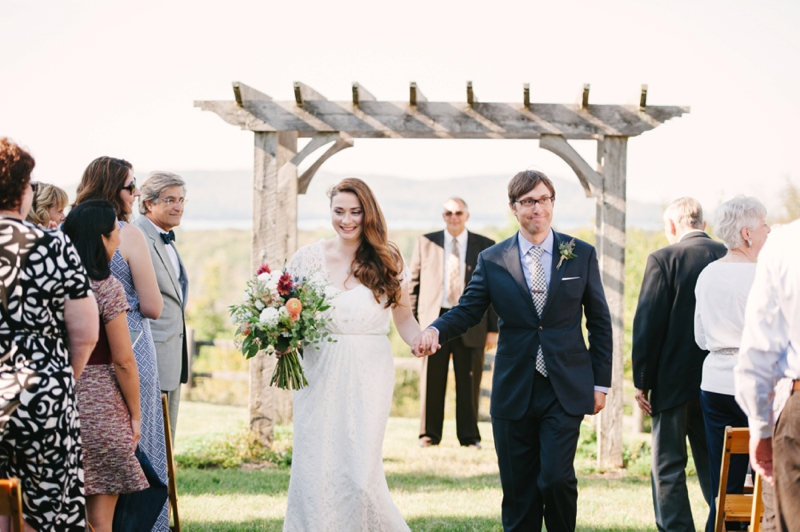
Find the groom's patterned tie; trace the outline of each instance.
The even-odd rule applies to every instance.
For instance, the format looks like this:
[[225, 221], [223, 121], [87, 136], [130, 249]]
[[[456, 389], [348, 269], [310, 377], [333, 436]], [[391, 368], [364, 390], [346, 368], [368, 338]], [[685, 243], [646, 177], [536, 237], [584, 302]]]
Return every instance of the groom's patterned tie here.
[[452, 251], [448, 258], [448, 293], [447, 298], [451, 306], [456, 306], [463, 291], [462, 286], [462, 281], [460, 271], [460, 251], [458, 241], [453, 238]]
[[[532, 258], [531, 269], [531, 277], [530, 281], [532, 297], [539, 317], [541, 318], [547, 297], [547, 287], [544, 269], [541, 263], [541, 257], [544, 250], [540, 247], [533, 247], [528, 251]], [[538, 349], [536, 360], [536, 370], [547, 378], [547, 371], [540, 342]]]

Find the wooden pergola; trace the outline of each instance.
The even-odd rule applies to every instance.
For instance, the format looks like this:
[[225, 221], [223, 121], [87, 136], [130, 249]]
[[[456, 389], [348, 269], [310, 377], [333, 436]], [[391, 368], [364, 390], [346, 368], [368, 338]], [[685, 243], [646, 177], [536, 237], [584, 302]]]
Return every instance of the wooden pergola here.
[[[612, 317], [614, 350], [612, 388], [598, 423], [598, 462], [601, 467], [622, 467], [624, 327], [624, 275], [626, 236], [626, 163], [628, 138], [651, 130], [670, 119], [689, 112], [688, 106], [647, 106], [647, 85], [642, 86], [638, 105], [594, 105], [589, 103], [590, 86], [585, 84], [576, 104], [531, 103], [529, 84], [524, 85], [521, 101], [509, 103], [479, 103], [471, 82], [467, 82], [465, 102], [428, 102], [415, 82], [410, 84], [408, 101], [379, 101], [357, 82], [352, 84], [352, 101], [330, 101], [309, 86], [294, 82], [294, 101], [278, 101], [242, 83], [233, 82], [233, 101], [195, 101], [195, 107], [214, 112], [230, 124], [255, 133], [253, 228], [251, 263], [253, 271], [264, 261], [279, 265], [297, 249], [297, 194], [303, 194], [320, 166], [335, 153], [353, 146], [354, 138], [477, 139], [538, 139], [540, 147], [559, 155], [575, 172], [588, 198], [596, 199], [596, 241], [601, 273]], [[259, 354], [250, 363], [250, 428], [263, 443], [271, 444], [274, 423], [291, 419], [291, 395], [268, 385], [276, 359]], [[595, 167], [583, 159], [568, 141], [575, 139], [597, 141], [597, 159]], [[298, 167], [303, 160], [327, 145], [327, 149], [298, 177]], [[312, 139], [299, 152], [296, 145], [300, 136]]]

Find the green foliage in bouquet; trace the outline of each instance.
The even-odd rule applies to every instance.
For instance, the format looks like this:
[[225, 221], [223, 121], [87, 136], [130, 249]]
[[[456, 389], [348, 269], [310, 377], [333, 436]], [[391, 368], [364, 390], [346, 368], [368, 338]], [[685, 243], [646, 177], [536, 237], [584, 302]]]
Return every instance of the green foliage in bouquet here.
[[273, 273], [265, 263], [259, 269], [255, 278], [248, 281], [242, 304], [230, 306], [231, 320], [237, 328], [236, 332], [242, 352], [247, 359], [251, 358], [263, 349], [267, 355], [281, 354], [270, 383], [284, 389], [301, 389], [308, 384], [298, 357], [302, 357], [304, 346], [332, 340], [327, 331], [327, 325], [330, 320], [326, 312], [331, 308], [326, 291], [329, 282], [321, 275], [313, 275], [306, 279], [293, 278], [285, 269]]

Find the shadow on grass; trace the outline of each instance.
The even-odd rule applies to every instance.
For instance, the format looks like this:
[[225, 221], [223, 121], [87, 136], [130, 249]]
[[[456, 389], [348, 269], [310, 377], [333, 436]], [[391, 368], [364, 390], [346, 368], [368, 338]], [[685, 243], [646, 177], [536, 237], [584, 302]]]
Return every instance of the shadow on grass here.
[[209, 469], [179, 468], [177, 472], [177, 489], [179, 494], [194, 495], [229, 495], [233, 494], [250, 495], [284, 495], [288, 492], [289, 478], [289, 469], [271, 469], [248, 471], [243, 471], [239, 469]]
[[[243, 471], [239, 469], [210, 469], [180, 468], [177, 473], [178, 493], [190, 495], [229, 495], [234, 494], [251, 495], [285, 495], [288, 491], [290, 470], [286, 469], [268, 469], [249, 471]], [[468, 477], [457, 477], [422, 474], [418, 473], [395, 473], [387, 475], [387, 481], [391, 489], [397, 489], [409, 492], [431, 492], [468, 489], [478, 490], [486, 488], [500, 488], [500, 483], [498, 474], [479, 475]]]
[[428, 492], [470, 489], [499, 488], [500, 484], [499, 474], [497, 473], [469, 476], [460, 476], [438, 475], [416, 471], [408, 473], [391, 473], [387, 475], [387, 481], [391, 489], [399, 489], [409, 492]]
[[266, 531], [271, 532], [281, 532], [283, 525], [283, 519], [258, 519], [240, 522], [222, 521], [204, 522], [194, 522], [183, 520], [181, 522], [181, 529], [186, 532], [262, 532]]

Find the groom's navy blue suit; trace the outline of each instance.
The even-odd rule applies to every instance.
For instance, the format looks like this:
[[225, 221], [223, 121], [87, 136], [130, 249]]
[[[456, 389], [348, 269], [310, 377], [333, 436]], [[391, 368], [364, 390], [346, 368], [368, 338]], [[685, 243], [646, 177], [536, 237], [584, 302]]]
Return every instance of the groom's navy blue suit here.
[[[517, 234], [481, 253], [471, 280], [457, 305], [430, 326], [438, 330], [440, 343], [460, 335], [480, 321], [491, 304], [498, 315], [499, 340], [494, 369], [490, 410], [504, 496], [502, 505], [503, 523], [505, 531], [541, 530], [543, 517], [549, 532], [574, 530], [577, 504], [577, 484], [573, 464], [581, 422], [584, 415], [594, 413], [594, 386], [610, 388], [612, 367], [612, 328], [594, 247], [576, 238], [573, 252], [577, 257], [564, 261], [558, 269], [559, 244], [571, 242], [572, 237], [554, 232], [551, 273], [546, 303], [540, 319], [522, 268]], [[544, 377], [534, 369], [539, 343], [542, 347], [548, 377]], [[589, 334], [588, 350], [580, 327], [584, 313]]]

